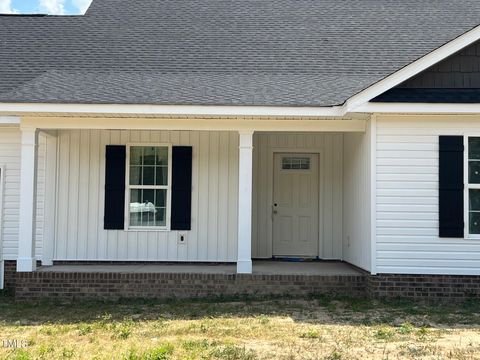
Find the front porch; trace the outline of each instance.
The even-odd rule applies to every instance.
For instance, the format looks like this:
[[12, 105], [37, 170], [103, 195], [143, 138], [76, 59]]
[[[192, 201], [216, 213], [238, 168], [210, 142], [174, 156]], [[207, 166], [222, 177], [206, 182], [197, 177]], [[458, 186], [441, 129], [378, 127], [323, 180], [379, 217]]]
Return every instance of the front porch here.
[[[156, 273], [171, 274], [218, 274], [229, 275], [237, 273], [235, 264], [181, 264], [177, 263], [169, 264], [150, 264], [146, 263], [140, 264], [96, 264], [88, 263], [86, 264], [57, 264], [50, 266], [40, 266], [37, 271], [42, 272], [65, 273], [148, 273], [152, 274]], [[252, 274], [257, 275], [296, 275], [319, 276], [357, 276], [365, 273], [347, 263], [338, 261], [312, 261], [300, 262], [255, 260], [253, 264]]]
[[[17, 264], [20, 278], [30, 278], [22, 273], [36, 272], [48, 277], [60, 274], [157, 274], [191, 274], [227, 276], [243, 273], [258, 276], [357, 276], [358, 272], [344, 263], [298, 262], [287, 263], [265, 261], [252, 263], [252, 259], [299, 258], [344, 261], [370, 271], [369, 178], [370, 135], [366, 120], [348, 119], [195, 119], [149, 118], [140, 119], [114, 118], [23, 117], [20, 130], [22, 141], [19, 237]], [[164, 150], [163, 164], [153, 166], [165, 183], [129, 183], [146, 175], [146, 156], [142, 149], [149, 147], [156, 158]], [[178, 179], [188, 176], [172, 168], [183, 169], [171, 154], [179, 147], [190, 151], [188, 177], [192, 180], [179, 187]], [[178, 198], [182, 201], [181, 217], [173, 221], [174, 213], [179, 213]], [[190, 265], [196, 263], [229, 263], [229, 265]], [[288, 202], [284, 194], [295, 193], [293, 202]], [[140, 212], [149, 213], [149, 218], [143, 222]], [[141, 152], [137, 160], [133, 160], [133, 150]], [[293, 239], [297, 243], [292, 246], [285, 243]], [[184, 195], [171, 197], [180, 190]], [[37, 268], [36, 260], [45, 265]], [[108, 265], [112, 262], [131, 264]], [[123, 152], [123, 159], [114, 158]], [[131, 175], [141, 170], [143, 175]], [[156, 195], [145, 195], [147, 190]], [[86, 262], [99, 262], [95, 266]], [[289, 221], [295, 225], [284, 226]]]

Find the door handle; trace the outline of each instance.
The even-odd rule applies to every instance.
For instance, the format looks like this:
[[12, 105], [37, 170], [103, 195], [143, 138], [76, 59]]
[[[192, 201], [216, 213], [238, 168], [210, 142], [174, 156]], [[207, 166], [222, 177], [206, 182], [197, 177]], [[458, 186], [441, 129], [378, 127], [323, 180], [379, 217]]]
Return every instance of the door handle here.
[[276, 210], [277, 204], [278, 203], [274, 203], [272, 207], [272, 214], [277, 214], [278, 211]]

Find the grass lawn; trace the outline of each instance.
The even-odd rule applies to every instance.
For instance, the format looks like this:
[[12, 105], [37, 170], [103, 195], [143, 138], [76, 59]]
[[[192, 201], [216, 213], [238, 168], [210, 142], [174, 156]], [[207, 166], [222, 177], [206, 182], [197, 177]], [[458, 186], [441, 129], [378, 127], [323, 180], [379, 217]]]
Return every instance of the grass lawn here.
[[5, 345], [13, 344], [4, 341], [17, 340], [18, 349], [0, 346], [0, 358], [13, 359], [211, 359], [469, 359], [480, 359], [480, 303], [474, 301], [458, 306], [426, 306], [403, 302], [379, 302], [364, 300], [319, 298], [299, 299], [273, 299], [261, 301], [218, 300], [161, 302], [139, 301], [112, 303], [43, 304], [37, 305], [16, 304], [11, 297], [4, 295], [0, 297], [0, 340]]

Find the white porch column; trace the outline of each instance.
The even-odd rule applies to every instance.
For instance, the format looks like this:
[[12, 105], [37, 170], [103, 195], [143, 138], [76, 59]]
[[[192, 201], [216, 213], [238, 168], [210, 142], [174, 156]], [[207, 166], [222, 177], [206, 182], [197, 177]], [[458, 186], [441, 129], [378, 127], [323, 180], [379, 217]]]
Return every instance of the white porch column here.
[[241, 131], [239, 134], [239, 186], [238, 213], [238, 244], [237, 273], [252, 273], [251, 247], [252, 197], [252, 180], [253, 144], [253, 131]]
[[21, 148], [20, 189], [19, 229], [19, 241], [17, 267], [17, 272], [30, 272], [36, 270], [35, 249], [35, 231], [36, 209], [37, 156], [38, 138], [38, 133], [36, 128], [21, 128]]

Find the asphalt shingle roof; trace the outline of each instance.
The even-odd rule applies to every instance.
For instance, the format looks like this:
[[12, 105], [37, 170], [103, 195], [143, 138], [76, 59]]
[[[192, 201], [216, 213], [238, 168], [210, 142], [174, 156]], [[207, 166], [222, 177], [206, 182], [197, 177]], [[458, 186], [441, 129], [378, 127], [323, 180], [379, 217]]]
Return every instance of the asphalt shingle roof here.
[[0, 102], [97, 103], [140, 104], [322, 106], [339, 105], [358, 92], [476, 26], [480, 23], [480, 2], [475, 0], [183, 0], [94, 0], [85, 16], [0, 16]]

